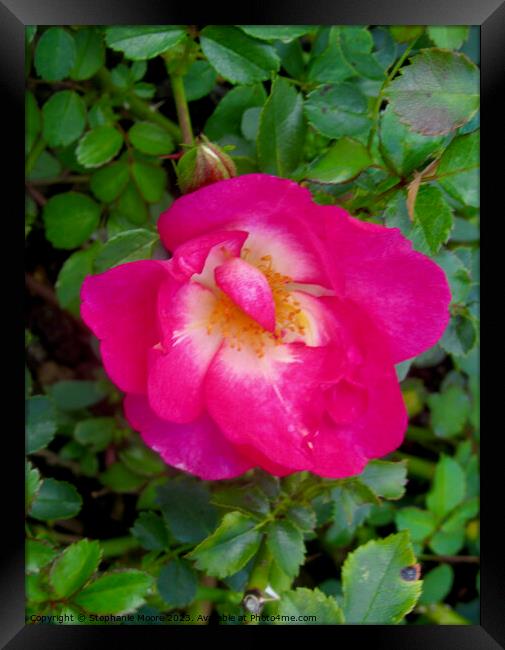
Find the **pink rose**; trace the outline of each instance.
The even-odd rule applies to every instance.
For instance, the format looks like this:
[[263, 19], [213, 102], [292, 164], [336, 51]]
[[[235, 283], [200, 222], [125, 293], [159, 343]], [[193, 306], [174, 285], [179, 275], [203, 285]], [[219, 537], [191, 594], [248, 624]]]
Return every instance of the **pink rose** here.
[[221, 181], [179, 198], [159, 219], [160, 237], [173, 256], [169, 261], [141, 261], [124, 264], [85, 280], [82, 290], [82, 317], [100, 340], [103, 363], [111, 379], [126, 395], [124, 406], [127, 420], [168, 464], [207, 479], [228, 479], [258, 466], [277, 476], [305, 469], [325, 477], [345, 477], [361, 473], [368, 460], [386, 455], [401, 444], [408, 420], [394, 366], [434, 346], [448, 324], [450, 293], [444, 273], [432, 260], [415, 251], [399, 230], [359, 221], [338, 207], [315, 205], [309, 192], [291, 181], [262, 174], [252, 174]]

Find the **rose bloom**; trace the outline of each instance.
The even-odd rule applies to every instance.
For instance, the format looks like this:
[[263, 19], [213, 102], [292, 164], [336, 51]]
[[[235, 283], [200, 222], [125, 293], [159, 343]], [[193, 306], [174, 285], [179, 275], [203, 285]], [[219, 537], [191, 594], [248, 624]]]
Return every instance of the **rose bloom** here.
[[125, 417], [167, 464], [206, 479], [227, 479], [258, 466], [279, 477], [303, 469], [324, 477], [340, 478], [359, 474], [370, 459], [382, 457], [400, 446], [408, 420], [395, 370], [396, 364], [424, 352], [438, 341], [449, 320], [450, 291], [443, 271], [427, 257], [415, 251], [398, 229], [361, 222], [339, 207], [315, 205], [308, 190], [291, 181], [263, 174], [250, 174], [218, 182], [179, 198], [159, 218], [158, 227], [162, 242], [173, 255], [169, 261], [136, 261], [86, 278], [82, 290], [82, 318], [100, 340], [103, 363], [110, 378], [125, 394]]

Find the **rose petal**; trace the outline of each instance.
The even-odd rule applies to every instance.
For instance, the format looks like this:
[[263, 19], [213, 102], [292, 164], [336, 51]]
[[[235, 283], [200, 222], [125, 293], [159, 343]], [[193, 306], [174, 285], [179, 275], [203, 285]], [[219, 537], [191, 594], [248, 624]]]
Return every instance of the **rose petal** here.
[[203, 407], [203, 399], [202, 384], [208, 368], [222, 341], [222, 337], [216, 333], [208, 333], [207, 326], [209, 316], [215, 303], [215, 298], [211, 291], [195, 282], [184, 284], [176, 294], [172, 295], [170, 282], [163, 284], [159, 292], [159, 318], [163, 334], [161, 347], [150, 350], [149, 363], [148, 392], [150, 405], [159, 417], [176, 422], [190, 422], [201, 414]]
[[242, 310], [267, 330], [271, 332], [275, 331], [275, 307], [271, 288], [264, 274], [256, 267], [239, 258], [232, 258], [216, 268], [215, 273], [216, 283]]
[[120, 265], [103, 273], [85, 278], [81, 291], [81, 313], [83, 320], [101, 341], [100, 349], [104, 366], [111, 379], [121, 390], [142, 392], [146, 390], [148, 350], [160, 340], [160, 335], [156, 312], [158, 290], [163, 281], [173, 288], [179, 285], [170, 276], [166, 263], [153, 261], [139, 261]]
[[229, 440], [235, 444], [257, 449], [260, 453], [275, 463], [291, 469], [307, 469], [311, 466], [310, 453], [304, 441], [313, 428], [313, 421], [321, 411], [321, 397], [317, 391], [326, 354], [325, 348], [310, 348], [302, 344], [292, 344], [276, 346], [261, 359], [248, 349], [239, 351], [232, 349], [225, 343], [214, 359], [208, 371], [205, 383], [206, 404], [209, 413]]
[[229, 479], [240, 475], [252, 467], [251, 462], [245, 457], [225, 438], [208, 415], [204, 414], [194, 421], [186, 424], [176, 424], [159, 418], [152, 410], [145, 396], [128, 394], [124, 402], [125, 415], [133, 428], [141, 433], [143, 439], [152, 449], [159, 453], [167, 464], [196, 475], [205, 480]]
[[272, 256], [272, 265], [275, 270], [301, 282], [314, 283], [329, 287], [330, 280], [325, 265], [330, 262], [324, 259], [330, 253], [312, 233], [311, 214], [306, 210], [313, 205], [310, 192], [291, 181], [264, 174], [249, 174], [212, 184], [179, 198], [158, 219], [158, 228], [164, 244], [170, 251], [195, 237], [217, 230], [244, 230], [251, 233], [244, 247], [250, 251], [246, 261], [254, 263], [266, 254]]
[[394, 363], [413, 357], [433, 346], [442, 335], [449, 321], [450, 290], [444, 271], [426, 256], [413, 250], [411, 242], [404, 237], [398, 229], [363, 222], [353, 218], [340, 208], [319, 205], [314, 211], [314, 221], [319, 223], [327, 246], [334, 250], [333, 267], [338, 279], [343, 270], [345, 277], [346, 296], [364, 309], [372, 318], [378, 329], [387, 336]]
[[210, 252], [214, 247], [219, 246], [230, 255], [238, 256], [243, 245], [249, 234], [244, 231], [214, 231], [214, 232], [191, 239], [177, 247], [174, 252], [172, 260], [174, 267], [174, 274], [178, 279], [185, 280], [189, 279], [192, 275], [201, 273], [204, 267], [207, 258]]

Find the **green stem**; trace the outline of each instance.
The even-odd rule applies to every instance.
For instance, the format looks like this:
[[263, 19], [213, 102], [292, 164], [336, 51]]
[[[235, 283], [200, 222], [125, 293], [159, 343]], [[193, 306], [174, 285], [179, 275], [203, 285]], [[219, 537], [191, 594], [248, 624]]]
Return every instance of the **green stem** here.
[[193, 145], [193, 135], [188, 104], [186, 98], [183, 80], [182, 76], [174, 73], [170, 75], [172, 89], [178, 117], [178, 119], [182, 134], [182, 142], [187, 145]]
[[121, 537], [99, 541], [103, 551], [103, 557], [108, 558], [118, 556], [130, 551], [135, 550], [141, 547], [140, 542], [131, 536], [124, 537]]
[[269, 575], [272, 561], [272, 557], [267, 547], [266, 540], [263, 539], [250, 575], [250, 577], [245, 591], [257, 590], [263, 593], [269, 583]]
[[429, 480], [432, 480], [435, 470], [435, 463], [417, 457], [412, 455], [401, 452], [397, 452], [394, 456], [394, 460], [407, 460], [408, 466], [408, 473], [418, 478]]
[[[125, 101], [128, 105], [131, 112], [140, 118], [157, 124], [165, 130], [178, 142], [181, 137], [181, 133], [179, 127], [172, 121], [154, 109], [154, 108], [132, 92], [125, 95]], [[118, 94], [122, 93], [112, 82], [110, 74], [107, 69], [103, 68], [97, 73], [96, 77], [103, 89], [113, 94]]]
[[450, 607], [444, 604], [434, 604], [426, 607], [418, 607], [419, 612], [424, 614], [429, 620], [438, 625], [469, 625], [471, 622], [456, 612]]
[[80, 183], [84, 184], [89, 182], [90, 177], [85, 175], [69, 175], [65, 176], [56, 177], [51, 179], [42, 179], [32, 180], [31, 184], [35, 186], [43, 186], [56, 184], [60, 184], [71, 183], [71, 184]]
[[25, 165], [25, 176], [28, 176], [38, 158], [44, 150], [46, 146], [46, 142], [41, 135], [32, 148], [27, 157]]
[[415, 38], [410, 45], [406, 49], [402, 56], [398, 60], [391, 70], [386, 79], [382, 85], [372, 112], [372, 126], [367, 145], [370, 152], [374, 137], [378, 127], [378, 122], [380, 109], [384, 96], [385, 91], [396, 74], [407, 58], [417, 41]]
[[209, 601], [215, 603], [228, 603], [237, 605], [240, 604], [241, 598], [241, 593], [230, 591], [216, 587], [209, 587], [201, 585], [198, 586], [195, 600], [200, 601], [198, 600]]

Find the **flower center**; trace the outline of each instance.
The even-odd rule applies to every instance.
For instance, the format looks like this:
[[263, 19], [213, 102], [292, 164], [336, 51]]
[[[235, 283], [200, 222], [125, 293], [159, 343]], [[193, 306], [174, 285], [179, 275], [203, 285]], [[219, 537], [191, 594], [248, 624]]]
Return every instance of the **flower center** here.
[[[265, 329], [255, 320], [247, 314], [222, 291], [217, 288], [216, 295], [217, 299], [208, 320], [207, 327], [207, 334], [218, 332], [229, 341], [230, 347], [239, 351], [246, 347], [253, 350], [259, 358], [263, 357], [267, 347], [285, 343], [289, 340], [298, 340], [306, 335], [307, 320], [302, 311], [300, 303], [285, 286], [293, 280], [288, 276], [283, 275], [273, 270], [271, 256], [265, 255], [255, 265], [264, 275], [271, 289], [275, 307], [275, 330], [271, 332]], [[248, 250], [243, 249], [243, 258], [247, 258]]]

